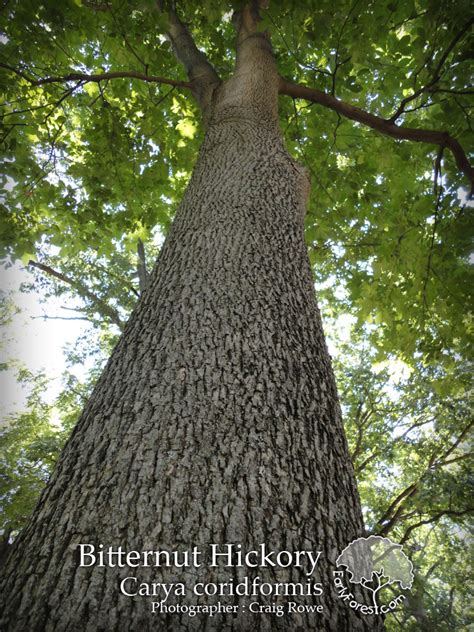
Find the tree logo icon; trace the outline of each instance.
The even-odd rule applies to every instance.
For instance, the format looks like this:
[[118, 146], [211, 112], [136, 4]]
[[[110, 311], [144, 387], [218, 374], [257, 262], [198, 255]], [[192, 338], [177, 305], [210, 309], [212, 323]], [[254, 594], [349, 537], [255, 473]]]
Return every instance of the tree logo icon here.
[[[363, 614], [375, 614], [386, 613], [396, 608], [399, 603], [406, 598], [403, 594], [397, 594], [397, 589], [410, 590], [414, 579], [412, 563], [402, 550], [402, 545], [394, 543], [388, 538], [373, 535], [367, 538], [359, 538], [350, 543], [342, 552], [336, 560], [337, 567], [345, 570], [334, 571], [334, 583], [339, 597], [349, 602], [351, 608], [358, 610]], [[363, 603], [357, 599], [363, 598], [364, 590], [359, 589], [357, 597], [347, 589], [344, 578], [350, 583], [362, 587], [370, 597], [371, 604]]]

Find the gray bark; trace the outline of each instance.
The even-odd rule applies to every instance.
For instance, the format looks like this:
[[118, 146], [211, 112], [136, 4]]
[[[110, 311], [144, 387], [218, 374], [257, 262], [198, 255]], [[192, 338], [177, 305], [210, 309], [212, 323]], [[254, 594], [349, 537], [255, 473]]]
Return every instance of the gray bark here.
[[[331, 591], [334, 560], [351, 540], [363, 534], [363, 524], [352, 465], [347, 450], [333, 375], [321, 325], [303, 234], [303, 222], [309, 185], [306, 173], [285, 151], [277, 121], [278, 75], [265, 37], [252, 34], [241, 40], [235, 76], [215, 90], [207, 132], [193, 176], [150, 280], [82, 415], [28, 525], [19, 536], [8, 559], [2, 588], [4, 612], [0, 626], [3, 631], [145, 632], [149, 630], [315, 630], [348, 631], [381, 629], [378, 619], [356, 614]], [[79, 542], [134, 550], [206, 550], [210, 543], [238, 543], [247, 551], [265, 542], [270, 550], [323, 550], [314, 580], [324, 583], [323, 598], [294, 598], [299, 603], [322, 603], [325, 613], [278, 617], [244, 612], [220, 616], [152, 615], [149, 597], [130, 598], [119, 594], [118, 579], [134, 574], [144, 581], [218, 582], [258, 575], [266, 582], [307, 582], [303, 569], [154, 569], [78, 568], [75, 553]], [[281, 599], [260, 597], [222, 598], [226, 604], [271, 603]]]

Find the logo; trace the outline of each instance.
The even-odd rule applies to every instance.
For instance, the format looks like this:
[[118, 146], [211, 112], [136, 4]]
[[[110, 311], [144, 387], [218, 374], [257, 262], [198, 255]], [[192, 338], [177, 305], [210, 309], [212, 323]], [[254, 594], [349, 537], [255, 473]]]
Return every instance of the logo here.
[[[412, 563], [402, 550], [402, 545], [394, 543], [389, 539], [379, 536], [371, 536], [367, 538], [359, 538], [350, 543], [342, 552], [336, 560], [337, 567], [345, 570], [333, 571], [335, 587], [339, 597], [348, 603], [349, 607], [359, 611], [363, 614], [385, 614], [395, 609], [405, 598], [404, 594], [396, 594], [397, 590], [406, 590], [411, 588], [414, 579]], [[355, 586], [352, 589], [356, 595], [347, 588], [346, 581]]]

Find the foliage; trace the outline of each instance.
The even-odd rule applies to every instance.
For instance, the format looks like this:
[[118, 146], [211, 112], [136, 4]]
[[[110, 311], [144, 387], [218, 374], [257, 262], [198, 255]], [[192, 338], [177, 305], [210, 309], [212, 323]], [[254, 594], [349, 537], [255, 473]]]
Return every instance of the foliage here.
[[42, 400], [42, 392], [45, 387], [46, 379], [44, 375], [32, 375], [24, 369], [19, 371], [19, 383], [30, 383], [32, 389], [27, 402], [27, 411], [10, 420], [0, 432], [0, 499], [3, 510], [0, 520], [0, 530], [9, 534], [22, 526], [32, 511], [67, 436], [54, 427], [50, 420], [50, 409]]
[[469, 366], [460, 362], [450, 373], [438, 366], [423, 367], [422, 362], [414, 370], [394, 358], [388, 358], [385, 363], [376, 363], [376, 352], [369, 347], [367, 337], [357, 329], [351, 331], [351, 345], [341, 343], [335, 364], [347, 426], [347, 436], [356, 473], [360, 479], [359, 488], [365, 507], [366, 524], [371, 531], [386, 535], [403, 544], [418, 526], [450, 516], [452, 520], [464, 522], [472, 508], [472, 478], [470, 472], [472, 457], [468, 449], [468, 437], [473, 424], [470, 412], [470, 375]]
[[[389, 616], [389, 629], [467, 629], [464, 541], [471, 506], [468, 438], [470, 430], [469, 375], [473, 327], [469, 306], [472, 283], [470, 219], [465, 190], [469, 183], [446, 148], [388, 138], [321, 105], [280, 96], [281, 125], [289, 151], [308, 168], [313, 183], [305, 229], [325, 324], [337, 354], [334, 361], [368, 531], [407, 545], [415, 567], [415, 583], [405, 612]], [[69, 350], [69, 364], [81, 363], [88, 354], [98, 359], [90, 380], [81, 385], [70, 373], [64, 377], [64, 390], [53, 407], [42, 400], [45, 376], [21, 375], [33, 385], [27, 411], [10, 419], [0, 438], [3, 453], [0, 495], [6, 510], [0, 527], [8, 532], [22, 527], [108, 352], [142, 290], [143, 262], [150, 268], [187, 184], [204, 132], [196, 104], [186, 88], [130, 77], [97, 81], [73, 80], [33, 85], [35, 81], [74, 73], [97, 74], [123, 70], [180, 82], [186, 79], [165, 36], [166, 20], [152, 0], [68, 0], [63, 3], [30, 0], [6, 3], [1, 10], [0, 71], [4, 87], [0, 132], [4, 149], [0, 185], [0, 256], [30, 264], [33, 288], [76, 302], [65, 318], [88, 318], [95, 327], [96, 336]], [[270, 34], [282, 77], [312, 87], [401, 125], [449, 132], [467, 151], [472, 148], [471, 93], [468, 83], [468, 1], [310, 0], [270, 4], [261, 24]], [[182, 3], [182, 12], [198, 43], [221, 76], [230, 76], [234, 60], [232, 2], [190, 2]]]

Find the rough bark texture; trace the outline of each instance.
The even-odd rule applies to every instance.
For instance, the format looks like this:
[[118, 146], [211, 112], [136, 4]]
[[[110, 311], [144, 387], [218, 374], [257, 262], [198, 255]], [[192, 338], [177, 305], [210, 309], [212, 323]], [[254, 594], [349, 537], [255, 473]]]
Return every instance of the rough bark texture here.
[[[284, 148], [277, 120], [278, 75], [265, 36], [250, 33], [241, 39], [235, 76], [216, 89], [207, 133], [194, 173], [152, 276], [66, 448], [30, 522], [14, 544], [5, 572], [3, 631], [145, 632], [149, 630], [328, 630], [335, 631], [380, 630], [380, 621], [356, 614], [331, 591], [333, 562], [346, 545], [364, 532], [353, 470], [347, 451], [330, 359], [326, 348], [303, 236], [303, 221], [309, 184], [304, 170], [294, 162]], [[265, 542], [270, 550], [323, 550], [314, 580], [324, 583], [323, 598], [294, 599], [300, 603], [322, 603], [325, 613], [277, 616], [245, 613], [218, 616], [152, 615], [149, 603], [158, 599], [119, 595], [118, 578], [135, 575], [142, 581], [216, 582], [256, 575], [269, 582], [307, 582], [303, 570], [267, 569], [145, 569], [78, 568], [74, 552], [80, 542], [134, 550], [207, 548], [210, 543], [238, 543], [247, 551]], [[226, 604], [286, 602], [272, 597], [221, 598]]]

